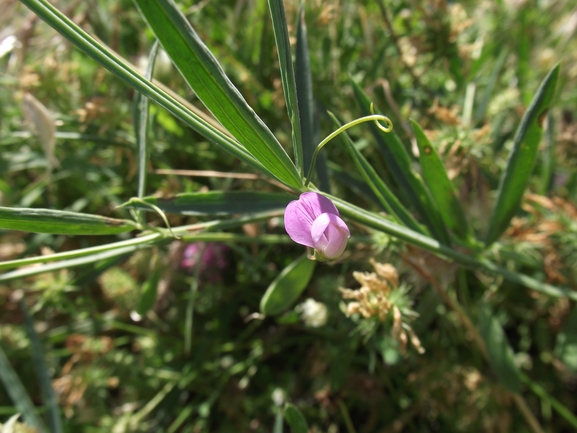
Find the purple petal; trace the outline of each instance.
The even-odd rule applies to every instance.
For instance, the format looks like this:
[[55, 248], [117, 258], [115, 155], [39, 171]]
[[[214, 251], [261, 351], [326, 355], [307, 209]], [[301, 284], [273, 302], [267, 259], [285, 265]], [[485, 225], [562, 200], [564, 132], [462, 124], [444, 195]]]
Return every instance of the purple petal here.
[[311, 227], [318, 216], [325, 213], [339, 215], [338, 211], [332, 202], [324, 196], [314, 192], [308, 192], [300, 195], [299, 200], [290, 202], [286, 209], [284, 217], [285, 225], [285, 229], [293, 241], [302, 245], [313, 247], [314, 243], [311, 234]]
[[285, 211], [284, 217], [285, 229], [288, 234], [293, 241], [299, 244], [312, 247], [313, 243], [311, 235], [311, 229], [313, 221], [314, 221], [311, 215], [304, 210], [300, 202], [301, 201], [294, 201], [290, 202]]
[[319, 216], [324, 213], [334, 214], [339, 216], [339, 211], [331, 201], [327, 198], [320, 194], [313, 192], [307, 192], [300, 195], [299, 202], [305, 211], [311, 215], [313, 221]]
[[314, 244], [314, 248], [325, 258], [330, 260], [338, 258], [344, 251], [346, 247], [350, 232], [346, 224], [339, 216], [328, 213], [323, 213], [314, 221], [311, 230], [311, 236]]

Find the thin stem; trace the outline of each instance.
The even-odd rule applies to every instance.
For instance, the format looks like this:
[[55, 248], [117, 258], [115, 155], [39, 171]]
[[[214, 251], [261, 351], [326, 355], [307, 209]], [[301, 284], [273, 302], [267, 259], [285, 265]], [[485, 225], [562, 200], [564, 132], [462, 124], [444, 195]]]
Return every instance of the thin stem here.
[[[389, 118], [385, 116], [377, 114], [374, 114], [362, 117], [354, 120], [342, 126], [336, 130], [319, 143], [313, 155], [309, 171], [305, 183], [305, 187], [307, 187], [311, 180], [317, 157], [320, 151], [327, 143], [340, 134], [350, 128], [365, 122], [374, 121], [379, 129], [380, 129], [384, 132], [391, 132], [393, 128], [393, 124]], [[385, 122], [386, 126], [382, 125], [379, 121]]]
[[172, 236], [176, 239], [180, 239], [180, 237], [175, 234], [172, 229], [164, 212], [157, 206], [153, 204], [149, 203], [142, 199], [133, 197], [127, 202], [117, 207], [120, 208], [136, 203], [140, 204], [146, 207], [149, 207], [155, 211], [163, 220]]

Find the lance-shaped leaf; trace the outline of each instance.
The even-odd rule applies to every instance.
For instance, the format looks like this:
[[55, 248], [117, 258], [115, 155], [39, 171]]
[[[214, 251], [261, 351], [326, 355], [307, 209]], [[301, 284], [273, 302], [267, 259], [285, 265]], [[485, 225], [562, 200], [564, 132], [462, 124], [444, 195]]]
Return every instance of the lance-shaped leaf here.
[[279, 62], [280, 73], [286, 104], [287, 111], [292, 125], [292, 137], [295, 159], [295, 163], [302, 174], [306, 173], [303, 168], [303, 154], [301, 124], [295, 76], [292, 59], [291, 48], [283, 0], [268, 0], [271, 15]]
[[[136, 93], [134, 105], [134, 126], [138, 150], [138, 187], [137, 194], [140, 199], [145, 195], [146, 180], [146, 168], [148, 160], [149, 152], [147, 147], [148, 143], [149, 117], [149, 99], [140, 93]], [[151, 49], [148, 63], [145, 74], [146, 80], [151, 80], [159, 47], [158, 41], [155, 41]]]
[[34, 322], [32, 317], [29, 312], [23, 297], [20, 302], [25, 321], [25, 329], [31, 344], [33, 365], [36, 373], [44, 405], [47, 407], [51, 433], [62, 433], [62, 423], [55, 393], [52, 384], [52, 380], [48, 366], [46, 362], [43, 348], [39, 337], [34, 327]]
[[307, 286], [313, 274], [317, 262], [307, 258], [306, 253], [286, 267], [270, 285], [261, 300], [260, 307], [261, 313], [265, 315], [276, 315], [281, 313], [290, 307], [298, 298]]
[[456, 191], [436, 150], [420, 127], [415, 121], [411, 120], [413, 124], [413, 128], [420, 153], [420, 160], [424, 181], [437, 205], [445, 223], [460, 239], [466, 242], [472, 237], [463, 209], [458, 199]]
[[308, 433], [308, 425], [305, 418], [301, 412], [297, 407], [290, 403], [288, 403], [284, 410], [284, 414], [285, 418], [291, 429], [291, 433]]
[[[445, 244], [450, 245], [450, 238], [440, 212], [420, 178], [411, 168], [411, 160], [402, 142], [394, 132], [386, 133], [382, 132], [376, 125], [370, 124], [370, 129], [377, 142], [378, 148], [384, 157], [387, 167], [398, 184], [402, 194], [416, 211], [421, 220], [429, 229], [435, 238]], [[359, 104], [364, 115], [369, 115], [370, 100], [358, 85], [351, 80]]]
[[510, 391], [515, 393], [519, 393], [521, 389], [521, 375], [519, 369], [515, 363], [514, 357], [514, 353], [508, 342], [505, 334], [497, 318], [491, 312], [487, 306], [482, 306], [480, 316], [480, 332], [486, 344], [488, 354], [492, 369], [501, 383]]
[[[290, 195], [282, 193], [252, 192], [246, 191], [208, 191], [210, 192], [192, 193], [186, 193], [178, 194], [173, 197], [167, 198], [148, 197], [144, 198], [145, 202], [156, 206], [165, 212], [170, 213], [186, 215], [225, 215], [261, 212], [285, 208], [292, 199]], [[129, 202], [129, 205], [142, 210], [152, 210], [152, 208], [141, 203], [135, 202]]]
[[559, 65], [557, 65], [549, 73], [542, 83], [533, 100], [523, 117], [515, 136], [513, 148], [510, 153], [506, 168], [501, 177], [497, 197], [492, 214], [486, 239], [486, 245], [490, 245], [503, 233], [518, 210], [525, 190], [536, 161], [540, 141], [543, 129], [543, 123], [551, 105], [559, 75]]
[[39, 433], [49, 433], [47, 427], [37, 413], [34, 405], [23, 384], [0, 345], [0, 380], [6, 392], [11, 399], [15, 406], [23, 415], [25, 422], [36, 429]]
[[13, 208], [0, 207], [0, 229], [18, 230], [37, 233], [45, 233], [69, 235], [105, 235], [116, 234], [131, 231], [136, 229], [136, 225], [133, 221], [116, 219], [95, 215], [64, 211], [45, 209]]
[[[319, 123], [313, 94], [312, 79], [306, 22], [305, 19], [304, 2], [299, 12], [299, 17], [298, 21], [295, 59], [296, 81], [298, 99], [299, 113], [301, 124], [304, 174], [308, 173], [310, 168], [314, 152], [319, 142]], [[325, 154], [321, 152], [318, 156], [315, 169], [318, 177], [318, 185], [321, 190], [325, 192], [330, 192], [329, 174]]]
[[468, 268], [483, 270], [503, 277], [508, 280], [552, 297], [565, 297], [577, 301], [577, 292], [568, 288], [552, 286], [525, 275], [500, 267], [485, 259], [481, 259], [465, 254], [447, 246], [432, 238], [421, 234], [393, 222], [381, 215], [368, 211], [329, 194], [323, 194], [333, 202], [340, 211], [341, 217], [349, 219], [390, 235], [438, 255], [450, 258]]
[[268, 128], [248, 104], [226, 75], [216, 59], [172, 0], [135, 0], [142, 14], [167, 53], [198, 97], [217, 119], [248, 151], [280, 180], [293, 187], [298, 188], [302, 185], [302, 180], [296, 168], [281, 145]]

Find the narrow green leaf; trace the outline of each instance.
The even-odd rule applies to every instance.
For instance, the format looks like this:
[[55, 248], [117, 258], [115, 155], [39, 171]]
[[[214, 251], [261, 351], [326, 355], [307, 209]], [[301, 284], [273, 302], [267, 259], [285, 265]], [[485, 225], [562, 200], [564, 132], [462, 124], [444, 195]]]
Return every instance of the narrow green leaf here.
[[62, 424], [56, 398], [52, 384], [52, 379], [50, 375], [48, 367], [45, 360], [43, 348], [39, 338], [34, 328], [34, 323], [23, 298], [19, 301], [23, 312], [25, 320], [25, 328], [32, 347], [32, 356], [33, 364], [40, 387], [43, 403], [48, 409], [48, 414], [50, 429], [52, 433], [62, 433]]
[[89, 255], [54, 263], [50, 263], [38, 266], [30, 267], [25, 268], [5, 273], [0, 275], [0, 281], [6, 281], [40, 274], [57, 270], [70, 268], [84, 265], [131, 253], [141, 248], [146, 248], [150, 246], [145, 244], [146, 245], [135, 245]]
[[152, 30], [187, 82], [199, 98], [221, 124], [260, 162], [281, 181], [297, 189], [302, 186], [302, 179], [294, 165], [281, 145], [268, 128], [247, 103], [240, 93], [225, 74], [219, 63], [172, 0], [134, 0]]
[[10, 208], [0, 207], [0, 229], [17, 230], [38, 233], [45, 233], [69, 235], [107, 235], [128, 232], [136, 229], [136, 225], [133, 221], [109, 218], [95, 215], [46, 209]]
[[279, 61], [279, 66], [281, 78], [286, 104], [287, 111], [291, 122], [292, 128], [291, 132], [296, 165], [300, 173], [304, 176], [306, 172], [303, 167], [303, 149], [301, 128], [301, 124], [297, 91], [288, 30], [283, 0], [268, 0], [272, 21], [273, 29]]
[[163, 237], [161, 233], [157, 232], [152, 234], [146, 235], [131, 239], [100, 245], [93, 247], [79, 249], [46, 255], [42, 255], [33, 257], [29, 257], [8, 261], [0, 262], [0, 270], [10, 269], [40, 263], [45, 263], [82, 257], [119, 248], [142, 245], [160, 241]]
[[[283, 193], [253, 192], [243, 191], [208, 191], [210, 192], [192, 193], [183, 193], [170, 198], [145, 197], [144, 201], [157, 206], [165, 212], [186, 215], [202, 215], [206, 214], [217, 215], [223, 215], [247, 213], [261, 212], [282, 209], [293, 199], [290, 195]], [[130, 205], [139, 209], [150, 210], [152, 209], [136, 202]]]
[[223, 133], [193, 112], [158, 86], [147, 80], [109, 48], [94, 39], [54, 7], [46, 0], [21, 0], [24, 4], [75, 45], [101, 65], [135, 89], [156, 102], [181, 120], [190, 127], [209, 140], [251, 166], [273, 177], [277, 177], [257, 160], [236, 140]]
[[492, 369], [501, 383], [510, 391], [518, 394], [521, 390], [521, 375], [514, 359], [514, 353], [508, 342], [505, 334], [497, 318], [493, 315], [488, 306], [484, 305], [481, 309], [480, 314], [480, 332], [485, 342], [487, 349]]
[[143, 285], [141, 290], [140, 297], [139, 301], [135, 310], [139, 315], [143, 316], [153, 307], [156, 302], [158, 289], [158, 285], [160, 278], [161, 273], [159, 269], [154, 269], [152, 273]]
[[291, 403], [287, 403], [285, 408], [284, 413], [285, 418], [291, 429], [291, 433], [308, 433], [308, 425], [305, 418], [298, 408]]
[[[304, 173], [308, 173], [316, 147], [320, 141], [319, 134], [319, 123], [317, 113], [315, 106], [312, 82], [312, 76], [306, 23], [305, 18], [304, 1], [300, 8], [298, 21], [295, 59], [296, 81], [298, 100], [299, 112], [301, 123], [302, 142], [303, 150], [303, 161]], [[326, 158], [322, 152], [318, 157], [316, 165], [316, 172], [319, 189], [330, 194], [330, 185]]]
[[[135, 108], [134, 119], [135, 135], [137, 140], [138, 154], [138, 189], [137, 196], [140, 198], [144, 197], [146, 184], [146, 170], [148, 159], [147, 141], [149, 126], [149, 99], [137, 91], [135, 98]], [[159, 47], [158, 41], [155, 41], [151, 49], [147, 66], [144, 77], [147, 80], [151, 81], [154, 67]]]
[[[158, 232], [140, 236], [136, 238], [121, 241], [92, 247], [57, 253], [8, 261], [0, 262], [0, 270], [10, 269], [23, 266], [39, 263], [45, 263], [79, 258], [118, 249], [128, 252], [141, 248], [145, 248], [163, 241], [169, 236], [166, 232]], [[216, 239], [208, 239], [209, 235], [216, 238], [223, 235], [232, 236], [232, 233], [202, 233], [203, 230], [213, 230], [234, 228], [249, 223], [266, 220], [279, 215], [279, 211], [275, 212], [252, 213], [248, 215], [243, 215], [239, 217], [208, 221], [185, 226], [177, 227], [173, 228], [173, 232], [185, 239], [191, 239], [195, 236], [205, 237], [199, 240], [212, 241]], [[38, 268], [34, 267], [21, 270], [27, 272]], [[261, 237], [251, 239], [258, 241], [264, 239]], [[220, 240], [226, 241], [229, 239], [222, 239]]]
[[37, 414], [33, 403], [20, 379], [8, 359], [0, 345], [0, 380], [4, 386], [5, 390], [18, 410], [23, 416], [27, 424], [35, 428], [41, 433], [48, 433], [48, 430], [41, 418]]
[[306, 254], [298, 258], [283, 270], [268, 288], [261, 300], [260, 307], [261, 313], [265, 315], [276, 315], [282, 313], [292, 305], [298, 298], [307, 286], [313, 274], [315, 268], [316, 262], [307, 258]]
[[[419, 225], [412, 216], [394, 195], [378, 175], [375, 170], [356, 147], [346, 132], [340, 135], [359, 171], [385, 210], [400, 222], [401, 222], [411, 229], [417, 232], [423, 233], [423, 229]], [[340, 123], [332, 113], [329, 113], [334, 122], [335, 128], [342, 127]]]
[[[369, 126], [378, 144], [378, 148], [384, 157], [385, 163], [401, 190], [401, 196], [406, 197], [419, 216], [421, 221], [427, 226], [435, 238], [447, 245], [450, 245], [450, 238], [440, 213], [438, 209], [421, 179], [411, 167], [411, 160], [402, 142], [394, 132], [384, 133], [378, 129], [376, 125], [370, 124]], [[358, 84], [351, 80], [355, 94], [364, 115], [369, 115], [370, 101]]]
[[493, 243], [503, 233], [518, 210], [525, 190], [536, 161], [544, 121], [552, 102], [559, 74], [559, 65], [557, 65], [549, 73], [542, 83], [533, 100], [523, 117], [515, 136], [513, 148], [510, 153], [506, 168], [501, 177], [497, 197], [492, 214], [486, 239], [487, 246]]
[[557, 287], [539, 281], [526, 275], [503, 268], [485, 259], [481, 259], [462, 253], [447, 246], [432, 238], [399, 225], [378, 214], [371, 212], [349, 203], [337, 197], [324, 194], [334, 202], [342, 216], [392, 236], [433, 253], [453, 260], [468, 268], [482, 270], [501, 276], [508, 280], [552, 297], [567, 298], [577, 301], [577, 292], [569, 288]]
[[447, 227], [453, 231], [460, 239], [466, 242], [472, 237], [463, 209], [458, 198], [453, 184], [449, 178], [443, 163], [436, 150], [420, 127], [415, 121], [411, 119], [416, 140], [419, 148], [422, 173], [425, 183], [437, 205], [443, 219]]

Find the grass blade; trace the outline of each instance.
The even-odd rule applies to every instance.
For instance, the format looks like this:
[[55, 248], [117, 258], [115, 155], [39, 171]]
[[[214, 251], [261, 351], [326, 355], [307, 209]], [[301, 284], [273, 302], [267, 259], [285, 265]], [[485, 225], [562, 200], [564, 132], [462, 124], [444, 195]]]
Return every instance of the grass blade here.
[[37, 233], [45, 233], [69, 235], [107, 235], [128, 232], [136, 229], [136, 224], [129, 220], [124, 220], [116, 219], [95, 215], [64, 211], [45, 209], [11, 208], [0, 207], [0, 229], [18, 230]]
[[[424, 233], [422, 227], [416, 222], [412, 216], [399, 201], [377, 174], [374, 169], [356, 147], [346, 132], [340, 136], [344, 142], [359, 171], [385, 210], [394, 217], [411, 229], [420, 233]], [[333, 114], [329, 113], [337, 129], [341, 125]]]
[[0, 348], [0, 380], [4, 386], [5, 390], [18, 410], [23, 416], [27, 424], [35, 428], [42, 433], [49, 433], [42, 419], [37, 414], [34, 405], [22, 383], [9, 361], [1, 347]]
[[303, 150], [301, 126], [297, 89], [295, 77], [295, 73], [292, 60], [291, 48], [283, 0], [268, 0], [278, 56], [281, 79], [285, 98], [287, 111], [292, 125], [292, 139], [295, 158], [295, 165], [303, 176], [307, 173], [303, 164]]
[[50, 429], [52, 433], [62, 433], [62, 424], [57, 402], [47, 364], [45, 360], [41, 342], [34, 328], [33, 320], [29, 313], [28, 309], [22, 297], [20, 304], [24, 315], [26, 332], [31, 343], [32, 349], [32, 356], [33, 364], [40, 387], [43, 403], [48, 409], [48, 414]]
[[[313, 93], [311, 68], [304, 8], [304, 2], [300, 9], [297, 30], [296, 53], [295, 52], [296, 86], [301, 126], [304, 173], [308, 173], [316, 147], [320, 141], [319, 136], [319, 122], [317, 117]], [[330, 193], [330, 185], [326, 158], [322, 152], [317, 159], [316, 170], [319, 188], [323, 191]]]
[[[171, 198], [164, 198], [150, 197], [144, 198], [145, 202], [155, 205], [165, 212], [186, 215], [224, 215], [270, 211], [273, 210], [284, 209], [293, 198], [289, 194], [279, 193], [256, 192], [242, 191], [209, 191], [211, 192], [191, 193], [187, 193], [179, 194]], [[139, 209], [152, 210], [145, 205], [135, 202], [130, 205]]]
[[515, 363], [514, 357], [514, 353], [498, 320], [491, 312], [487, 306], [483, 306], [480, 315], [480, 332], [486, 344], [487, 350], [492, 368], [500, 382], [510, 391], [517, 394], [521, 391], [521, 375], [519, 369]]
[[273, 177], [277, 177], [250, 154], [239, 142], [225, 134], [203, 119], [161, 88], [147, 80], [110, 49], [93, 38], [50, 4], [47, 0], [20, 0], [24, 4], [81, 50], [130, 86], [156, 102], [181, 120], [190, 127], [209, 140], [249, 165]]
[[80, 257], [42, 265], [38, 266], [29, 267], [6, 273], [0, 275], [0, 281], [7, 281], [11, 280], [68, 268], [80, 266], [127, 254], [131, 253], [141, 248], [146, 248], [151, 245], [134, 245]]
[[[147, 140], [149, 127], [149, 99], [145, 96], [138, 92], [135, 98], [135, 104], [134, 124], [138, 150], [138, 186], [137, 195], [140, 199], [144, 196], [146, 183], [146, 169], [148, 158]], [[155, 41], [151, 49], [147, 66], [144, 78], [149, 81], [152, 80], [152, 76], [159, 45], [158, 41]]]
[[[412, 170], [410, 158], [402, 142], [394, 132], [384, 133], [372, 124], [368, 124], [377, 142], [379, 149], [383, 155], [388, 168], [401, 189], [402, 195], [406, 197], [417, 212], [422, 222], [427, 226], [434, 237], [446, 245], [450, 245], [450, 238], [440, 213], [429, 193], [419, 176]], [[351, 80], [355, 94], [364, 116], [369, 114], [370, 101], [358, 84]]]
[[296, 189], [302, 187], [302, 180], [296, 168], [281, 145], [268, 128], [247, 103], [226, 75], [216, 59], [172, 0], [134, 0], [152, 30], [187, 82], [199, 98], [221, 124], [259, 161], [279, 180]]
[[543, 122], [551, 105], [559, 75], [559, 65], [556, 65], [549, 73], [542, 83], [533, 100], [523, 117], [515, 136], [513, 148], [509, 156], [506, 169], [501, 177], [497, 197], [492, 214], [486, 239], [487, 246], [493, 243], [505, 230], [508, 226], [510, 221], [519, 208], [522, 198], [535, 164], [542, 131]]
[[422, 172], [425, 183], [437, 205], [443, 219], [447, 227], [451, 230], [463, 241], [468, 242], [472, 237], [462, 206], [458, 199], [456, 191], [436, 150], [420, 127], [415, 121], [411, 120], [416, 139], [419, 149]]

